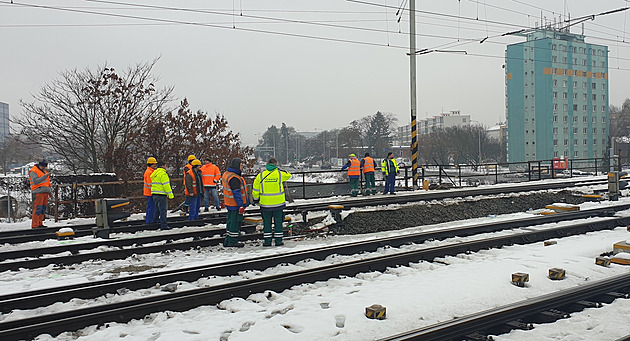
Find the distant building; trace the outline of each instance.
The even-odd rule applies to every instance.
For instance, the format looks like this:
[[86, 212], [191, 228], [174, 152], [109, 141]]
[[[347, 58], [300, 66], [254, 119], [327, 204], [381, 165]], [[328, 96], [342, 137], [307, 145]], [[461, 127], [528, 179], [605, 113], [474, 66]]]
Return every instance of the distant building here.
[[526, 38], [526, 42], [508, 45], [506, 52], [506, 105], [508, 162], [518, 162], [551, 159], [555, 157], [576, 158], [603, 157], [608, 142], [609, 126], [608, 65], [608, 47], [586, 43], [584, 35], [570, 33], [568, 28], [553, 28], [548, 24], [544, 29], [540, 28], [524, 31], [517, 34]]
[[[470, 123], [470, 115], [463, 115], [458, 111], [450, 111], [449, 113], [445, 113], [421, 120], [417, 120], [417, 135], [428, 134], [436, 130], [457, 126], [468, 126]], [[406, 125], [398, 127], [398, 133], [395, 139], [399, 146], [411, 146], [411, 129], [410, 125]]]
[[0, 102], [0, 141], [4, 141], [9, 135], [10, 130], [9, 129], [9, 105], [6, 103]]
[[507, 128], [506, 124], [500, 123], [499, 123], [494, 126], [489, 128], [487, 128], [486, 133], [487, 131], [487, 135], [490, 139], [494, 139], [500, 142], [498, 144], [502, 145], [506, 143], [507, 133]]

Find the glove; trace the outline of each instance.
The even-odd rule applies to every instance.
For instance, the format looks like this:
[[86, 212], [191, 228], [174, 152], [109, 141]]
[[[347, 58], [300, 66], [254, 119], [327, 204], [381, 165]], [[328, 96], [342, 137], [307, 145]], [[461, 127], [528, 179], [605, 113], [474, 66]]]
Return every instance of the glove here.
[[243, 215], [245, 211], [245, 207], [240, 207], [238, 211], [240, 215]]
[[254, 199], [253, 201], [253, 205], [258, 205], [260, 200], [258, 199]]

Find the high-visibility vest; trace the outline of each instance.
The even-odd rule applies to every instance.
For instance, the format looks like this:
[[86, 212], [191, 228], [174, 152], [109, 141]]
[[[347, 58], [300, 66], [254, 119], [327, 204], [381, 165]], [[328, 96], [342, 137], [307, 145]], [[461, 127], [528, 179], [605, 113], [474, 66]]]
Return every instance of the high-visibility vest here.
[[221, 178], [221, 174], [219, 169], [215, 164], [209, 163], [201, 167], [202, 181], [204, 186], [215, 186], [219, 182]]
[[192, 165], [189, 163], [188, 163], [184, 166], [183, 171], [183, 184], [185, 189], [186, 182], [185, 177], [186, 177], [186, 173], [192, 169]]
[[366, 174], [364, 173], [375, 172], [374, 161], [371, 157], [367, 156], [362, 160], [364, 160], [363, 173]]
[[144, 173], [144, 182], [143, 195], [146, 196], [151, 196], [151, 185], [152, 183], [150, 175], [154, 172], [154, 169], [148, 166]]
[[[399, 168], [395, 159], [387, 159], [387, 158], [383, 160], [381, 169], [383, 173], [385, 173], [386, 176], [390, 174], [390, 168], [392, 165], [393, 166], [392, 173], [396, 174], [399, 170]], [[389, 165], [390, 163], [389, 161], [391, 161], [391, 166]]]
[[291, 178], [291, 174], [287, 172], [274, 169], [273, 171], [265, 170], [257, 175], [253, 184], [252, 195], [254, 199], [260, 199], [260, 208], [267, 208], [280, 207], [284, 205], [286, 200], [283, 182], [284, 182]]
[[150, 176], [152, 182], [151, 191], [151, 195], [166, 195], [170, 199], [174, 198], [174, 193], [173, 195], [172, 189], [170, 185], [170, 180], [167, 173], [165, 169], [161, 168], [157, 168]]
[[230, 180], [234, 177], [238, 178], [241, 184], [240, 185], [241, 196], [244, 204], [246, 204], [248, 195], [247, 190], [244, 179], [240, 176], [232, 172], [228, 172], [223, 173], [222, 180], [222, 185], [223, 189], [222, 189], [224, 197], [224, 202], [225, 206], [229, 206], [234, 207], [238, 206], [235, 200], [233, 192], [229, 185]]
[[[191, 169], [186, 173], [192, 177], [192, 185], [193, 191], [192, 195], [196, 195], [198, 192], [196, 180], [196, 177], [194, 171]], [[191, 194], [188, 190], [188, 188], [186, 185], [185, 189], [185, 193], [186, 195], [190, 195]]]
[[347, 169], [348, 171], [348, 175], [351, 176], [359, 176], [361, 173], [360, 168], [360, 164], [359, 160], [355, 158], [352, 158], [349, 160], [351, 164], [350, 165]]
[[50, 187], [51, 185], [49, 177], [44, 181], [38, 184], [34, 184], [30, 176], [30, 172], [35, 172], [38, 178], [46, 174], [48, 174], [40, 169], [35, 165], [36, 166], [33, 166], [29, 172], [29, 180], [31, 188], [31, 190], [34, 190], [41, 187]]

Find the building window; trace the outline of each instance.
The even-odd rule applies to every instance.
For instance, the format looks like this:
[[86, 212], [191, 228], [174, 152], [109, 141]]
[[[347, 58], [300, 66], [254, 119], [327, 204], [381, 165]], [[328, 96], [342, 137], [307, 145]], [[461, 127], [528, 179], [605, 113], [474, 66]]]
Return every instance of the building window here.
[[554, 147], [557, 147], [557, 144], [558, 140], [556, 139], [554, 139], [553, 142]]
[[573, 58], [573, 65], [577, 65], [577, 58]]
[[604, 113], [606, 112], [606, 106], [602, 106], [602, 111], [601, 109], [602, 113]]
[[601, 67], [604, 68], [605, 68], [605, 63], [603, 60], [601, 63]]
[[573, 117], [573, 122], [576, 123], [578, 122], [578, 117], [576, 116]]
[[587, 123], [587, 116], [584, 116], [583, 119], [583, 123]]
[[597, 118], [598, 117], [594, 116], [592, 118], [592, 123], [596, 123], [597, 122]]
[[593, 139], [593, 145], [597, 145], [597, 139]]
[[602, 95], [602, 101], [605, 101], [605, 95]]
[[595, 128], [593, 128], [593, 134], [596, 134], [597, 129]]
[[586, 59], [583, 59], [582, 64], [584, 66], [588, 65], [587, 64], [586, 65], [587, 61]]
[[563, 132], [566, 136], [568, 133], [568, 127], [564, 127], [563, 130]]
[[583, 105], [583, 112], [587, 112], [587, 105]]
[[563, 104], [563, 108], [564, 112], [567, 112], [568, 110], [568, 104]]
[[557, 92], [553, 92], [553, 99], [557, 99], [558, 97], [558, 96]]
[[567, 64], [567, 57], [563, 57], [563, 63], [566, 64]]
[[578, 110], [578, 106], [579, 105], [575, 104], [573, 106], [573, 111], [577, 111]]
[[558, 129], [559, 128], [555, 127], [553, 129], [553, 134], [556, 135], [557, 135], [558, 131]]
[[556, 48], [556, 44], [552, 44], [552, 50], [556, 51], [554, 50], [558, 49]]
[[558, 104], [556, 103], [554, 103], [553, 108], [554, 112], [556, 112], [558, 108]]
[[578, 151], [574, 151], [574, 157], [576, 157], [577, 159], [578, 155]]
[[592, 67], [596, 67], [596, 62], [594, 59], [592, 62]]
[[605, 83], [602, 83], [602, 90], [605, 90]]
[[602, 139], [602, 145], [606, 145], [606, 139]]
[[583, 100], [586, 101], [587, 99], [587, 95], [585, 92], [583, 95]]
[[583, 141], [583, 145], [587, 145], [587, 139], [584, 139]]
[[597, 107], [594, 105], [592, 109], [593, 109], [592, 112], [596, 112], [597, 111]]
[[558, 120], [557, 117], [558, 119], [557, 115], [554, 115], [553, 118], [553, 122], [558, 122]]
[[577, 134], [577, 132], [578, 128], [576, 127], [573, 128], [573, 133], [576, 134]]
[[568, 139], [564, 139], [564, 146], [568, 146]]
[[577, 84], [578, 82], [577, 81], [573, 81], [573, 88], [576, 89], [578, 85]]
[[566, 45], [561, 45], [563, 53], [564, 52], [566, 52], [567, 48], [566, 50]]
[[583, 82], [583, 89], [586, 89], [587, 87], [587, 82]]
[[602, 123], [606, 123], [605, 117], [603, 115], [602, 119]]
[[593, 94], [592, 96], [592, 100], [595, 101], [596, 101], [596, 94]]
[[579, 94], [575, 93], [574, 92], [573, 97], [576, 101], [578, 97], [578, 95]]
[[563, 82], [563, 86], [565, 89], [568, 85], [568, 82], [569, 81], [565, 80]]
[[583, 128], [583, 134], [587, 134], [587, 128]]
[[568, 94], [569, 93], [565, 92], [563, 94], [563, 99], [567, 99], [568, 98]]
[[577, 146], [578, 144], [578, 140], [576, 139], [574, 139], [574, 146]]
[[558, 157], [558, 151], [554, 151], [554, 157]]
[[592, 84], [592, 89], [595, 90], [596, 90], [596, 84], [594, 81]]

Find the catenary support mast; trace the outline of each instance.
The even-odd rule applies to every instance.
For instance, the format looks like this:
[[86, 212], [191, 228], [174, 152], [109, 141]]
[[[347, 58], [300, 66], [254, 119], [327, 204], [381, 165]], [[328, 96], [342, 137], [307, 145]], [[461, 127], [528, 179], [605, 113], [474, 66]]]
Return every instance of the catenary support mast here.
[[410, 63], [410, 75], [411, 121], [411, 139], [412, 161], [413, 190], [417, 190], [418, 174], [418, 154], [417, 131], [416, 117], [417, 115], [416, 100], [417, 102], [416, 93], [416, 48], [415, 25], [415, 0], [409, 0], [409, 14], [410, 18], [409, 22], [410, 28], [410, 47], [409, 51]]

